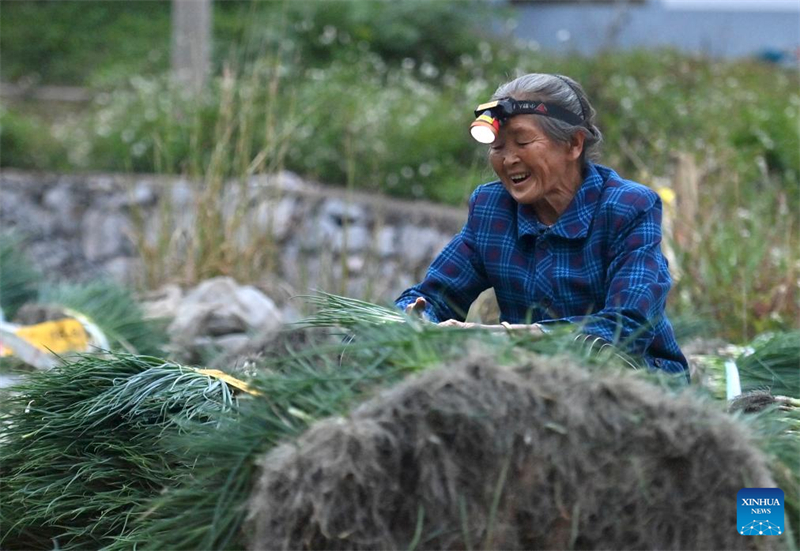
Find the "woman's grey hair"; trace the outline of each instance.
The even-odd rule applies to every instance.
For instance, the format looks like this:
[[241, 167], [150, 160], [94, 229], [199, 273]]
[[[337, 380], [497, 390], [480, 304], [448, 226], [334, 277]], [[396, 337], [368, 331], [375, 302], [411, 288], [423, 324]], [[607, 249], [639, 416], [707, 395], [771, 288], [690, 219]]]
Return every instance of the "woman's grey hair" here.
[[532, 73], [517, 78], [500, 86], [492, 96], [492, 100], [509, 97], [519, 100], [541, 101], [554, 104], [575, 113], [584, 121], [582, 125], [573, 125], [551, 117], [541, 116], [537, 118], [539, 125], [549, 138], [555, 141], [569, 143], [576, 132], [582, 132], [585, 136], [584, 147], [580, 160], [583, 165], [588, 161], [598, 161], [602, 136], [600, 130], [594, 125], [596, 112], [590, 103], [581, 85], [572, 79], [561, 75]]

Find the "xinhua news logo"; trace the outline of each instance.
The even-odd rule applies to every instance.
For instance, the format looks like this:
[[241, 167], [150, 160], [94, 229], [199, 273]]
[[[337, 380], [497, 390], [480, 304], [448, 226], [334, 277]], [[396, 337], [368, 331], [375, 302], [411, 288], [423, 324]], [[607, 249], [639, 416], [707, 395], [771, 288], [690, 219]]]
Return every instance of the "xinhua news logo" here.
[[780, 535], [784, 533], [784, 492], [777, 488], [742, 488], [737, 495], [737, 530], [742, 535], [753, 535], [757, 536]]

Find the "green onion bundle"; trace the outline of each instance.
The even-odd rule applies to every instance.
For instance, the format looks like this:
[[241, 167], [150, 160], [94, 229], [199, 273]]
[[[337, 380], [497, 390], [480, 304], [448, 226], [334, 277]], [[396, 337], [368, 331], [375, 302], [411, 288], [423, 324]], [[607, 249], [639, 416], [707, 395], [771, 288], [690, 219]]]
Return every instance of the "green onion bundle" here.
[[758, 440], [759, 446], [768, 456], [770, 469], [778, 487], [784, 491], [785, 499], [785, 511], [788, 522], [788, 529], [794, 532], [789, 534], [793, 539], [795, 549], [800, 548], [800, 469], [798, 465], [800, 461], [800, 399], [792, 398], [778, 398], [773, 405], [747, 419], [752, 425], [752, 432]]
[[397, 308], [383, 306], [359, 300], [322, 292], [316, 294], [299, 297], [304, 299], [309, 304], [317, 308], [315, 314], [305, 319], [300, 324], [307, 327], [339, 327], [348, 328], [369, 324], [398, 323], [406, 321], [408, 317], [404, 316]]
[[101, 548], [126, 529], [133, 508], [175, 484], [175, 476], [190, 471], [197, 458], [159, 444], [167, 435], [180, 433], [182, 422], [204, 427], [215, 414], [232, 408], [236, 402], [227, 384], [188, 368], [152, 357], [120, 355], [107, 358], [88, 356], [50, 371], [31, 374], [2, 404], [2, 431], [0, 435], [0, 464], [3, 470], [0, 493], [3, 497], [0, 507], [0, 547], [6, 549], [59, 548], [64, 549]]
[[751, 344], [752, 351], [739, 357], [736, 362], [741, 378], [743, 391], [758, 389], [769, 389], [772, 394], [800, 398], [800, 330], [766, 336], [755, 341]]

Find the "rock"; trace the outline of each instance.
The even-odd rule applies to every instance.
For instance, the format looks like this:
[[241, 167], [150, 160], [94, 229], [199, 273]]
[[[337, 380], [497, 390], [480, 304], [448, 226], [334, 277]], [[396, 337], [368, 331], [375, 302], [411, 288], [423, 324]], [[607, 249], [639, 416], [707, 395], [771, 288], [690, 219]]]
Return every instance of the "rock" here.
[[372, 235], [368, 228], [364, 226], [351, 226], [342, 228], [334, 234], [334, 239], [332, 244], [334, 252], [342, 252], [346, 250], [348, 252], [363, 252], [369, 249], [372, 242]]
[[76, 203], [74, 190], [65, 184], [60, 184], [45, 192], [43, 199], [43, 204], [47, 209], [53, 213], [53, 230], [68, 235], [73, 235], [79, 231], [80, 227], [81, 210]]
[[61, 279], [79, 279], [83, 277], [90, 277], [97, 274], [96, 269], [92, 270], [84, 258], [79, 244], [73, 240], [62, 238], [52, 238], [47, 240], [31, 241], [25, 245], [25, 254], [36, 267], [50, 277], [56, 276]]
[[375, 237], [376, 253], [382, 258], [390, 257], [397, 253], [397, 247], [396, 243], [398, 231], [395, 226], [384, 226], [379, 229]]
[[55, 221], [46, 209], [31, 201], [22, 194], [3, 191], [3, 198], [0, 202], [0, 217], [4, 228], [13, 227], [21, 234], [35, 238], [50, 238], [56, 229]]
[[128, 209], [132, 207], [137, 207], [141, 208], [156, 205], [158, 198], [150, 182], [143, 180], [113, 193], [108, 197], [99, 205], [101, 209], [113, 210]]
[[64, 318], [66, 315], [61, 307], [35, 303], [27, 303], [19, 308], [14, 318], [14, 323], [21, 325], [33, 325]]
[[292, 223], [297, 205], [297, 201], [293, 198], [285, 197], [278, 202], [268, 199], [261, 201], [256, 207], [253, 216], [253, 223], [256, 230], [261, 234], [271, 234], [276, 241], [282, 241], [288, 235], [292, 228]]
[[82, 224], [83, 240], [82, 244], [85, 257], [91, 261], [97, 261], [120, 255], [129, 256], [133, 253], [133, 246], [129, 238], [131, 227], [130, 219], [118, 212], [90, 211], [85, 217]]
[[217, 336], [233, 333], [249, 332], [259, 334], [269, 333], [278, 329], [282, 323], [281, 314], [274, 302], [255, 287], [238, 285], [231, 277], [218, 277], [204, 282], [185, 296], [181, 302], [173, 323], [169, 326], [169, 332], [176, 342], [187, 345], [202, 336]]
[[342, 227], [346, 225], [354, 226], [357, 225], [367, 225], [369, 221], [365, 208], [362, 205], [346, 202], [336, 198], [327, 200], [323, 205], [321, 211], [321, 216], [327, 218], [337, 226]]
[[316, 216], [305, 217], [299, 240], [301, 246], [304, 250], [309, 251], [328, 248], [335, 252], [363, 252], [370, 248], [372, 241], [372, 233], [369, 228], [370, 219], [363, 206], [346, 203], [338, 199], [331, 199], [322, 204]]
[[138, 286], [141, 282], [143, 272], [141, 259], [135, 257], [125, 256], [118, 256], [106, 261], [103, 265], [103, 270], [106, 275], [113, 280], [122, 284], [133, 287]]
[[401, 254], [408, 259], [409, 263], [413, 266], [417, 266], [430, 263], [433, 258], [447, 243], [451, 238], [451, 236], [446, 236], [440, 232], [431, 228], [406, 225], [401, 228], [400, 242], [399, 246], [401, 250]]
[[195, 191], [190, 181], [181, 179], [176, 181], [169, 186], [170, 187], [168, 196], [172, 206], [177, 211], [191, 209], [194, 207], [195, 197]]
[[[257, 256], [259, 251], [275, 256], [276, 271], [299, 294], [316, 288], [345, 290], [341, 265], [347, 265], [348, 276], [358, 275], [368, 282], [371, 296], [387, 300], [386, 290], [400, 289], [419, 280], [433, 257], [451, 237], [457, 224], [462, 223], [450, 208], [401, 201], [355, 192], [346, 196], [341, 191], [305, 181], [290, 172], [259, 174], [248, 179], [246, 185], [230, 181], [228, 209], [246, 203], [247, 211], [235, 213], [242, 218], [227, 219], [226, 247]], [[115, 279], [127, 282], [144, 276], [132, 259], [138, 257], [137, 240], [141, 236], [150, 254], [146, 261], [157, 258], [165, 265], [150, 272], [192, 276], [181, 271], [190, 260], [198, 231], [197, 200], [204, 183], [187, 180], [116, 175], [50, 175], [10, 170], [0, 173], [0, 218], [4, 230], [13, 229], [26, 238], [25, 252], [36, 267], [59, 280], [85, 281], [110, 272]], [[240, 327], [240, 322], [230, 320], [218, 326], [218, 330]]]
[[153, 188], [153, 184], [148, 181], [139, 181], [135, 186], [132, 193], [132, 199], [135, 205], [142, 207], [145, 206], [152, 206], [156, 204], [158, 200], [158, 196]]
[[10, 387], [15, 385], [23, 380], [23, 376], [3, 373], [0, 373], [0, 389]]
[[248, 346], [252, 339], [252, 337], [244, 333], [233, 333], [231, 334], [227, 334], [217, 337], [212, 340], [213, 346], [221, 353], [237, 353]]
[[183, 296], [183, 292], [179, 286], [174, 284], [168, 284], [155, 291], [147, 293], [142, 297], [142, 307], [146, 318], [173, 318], [177, 315]]

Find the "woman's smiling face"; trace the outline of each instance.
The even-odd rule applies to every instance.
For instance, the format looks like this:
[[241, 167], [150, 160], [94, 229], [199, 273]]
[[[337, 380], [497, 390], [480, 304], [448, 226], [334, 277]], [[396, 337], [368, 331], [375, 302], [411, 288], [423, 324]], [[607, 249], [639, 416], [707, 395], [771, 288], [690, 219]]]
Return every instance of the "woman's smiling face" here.
[[519, 204], [539, 205], [548, 211], [547, 204], [559, 210], [558, 206], [569, 196], [564, 208], [566, 207], [580, 184], [580, 174], [579, 159], [583, 146], [583, 135], [579, 132], [571, 144], [552, 141], [537, 123], [537, 115], [517, 115], [507, 120], [501, 127], [496, 140], [491, 146], [489, 156], [493, 169], [506, 189]]

